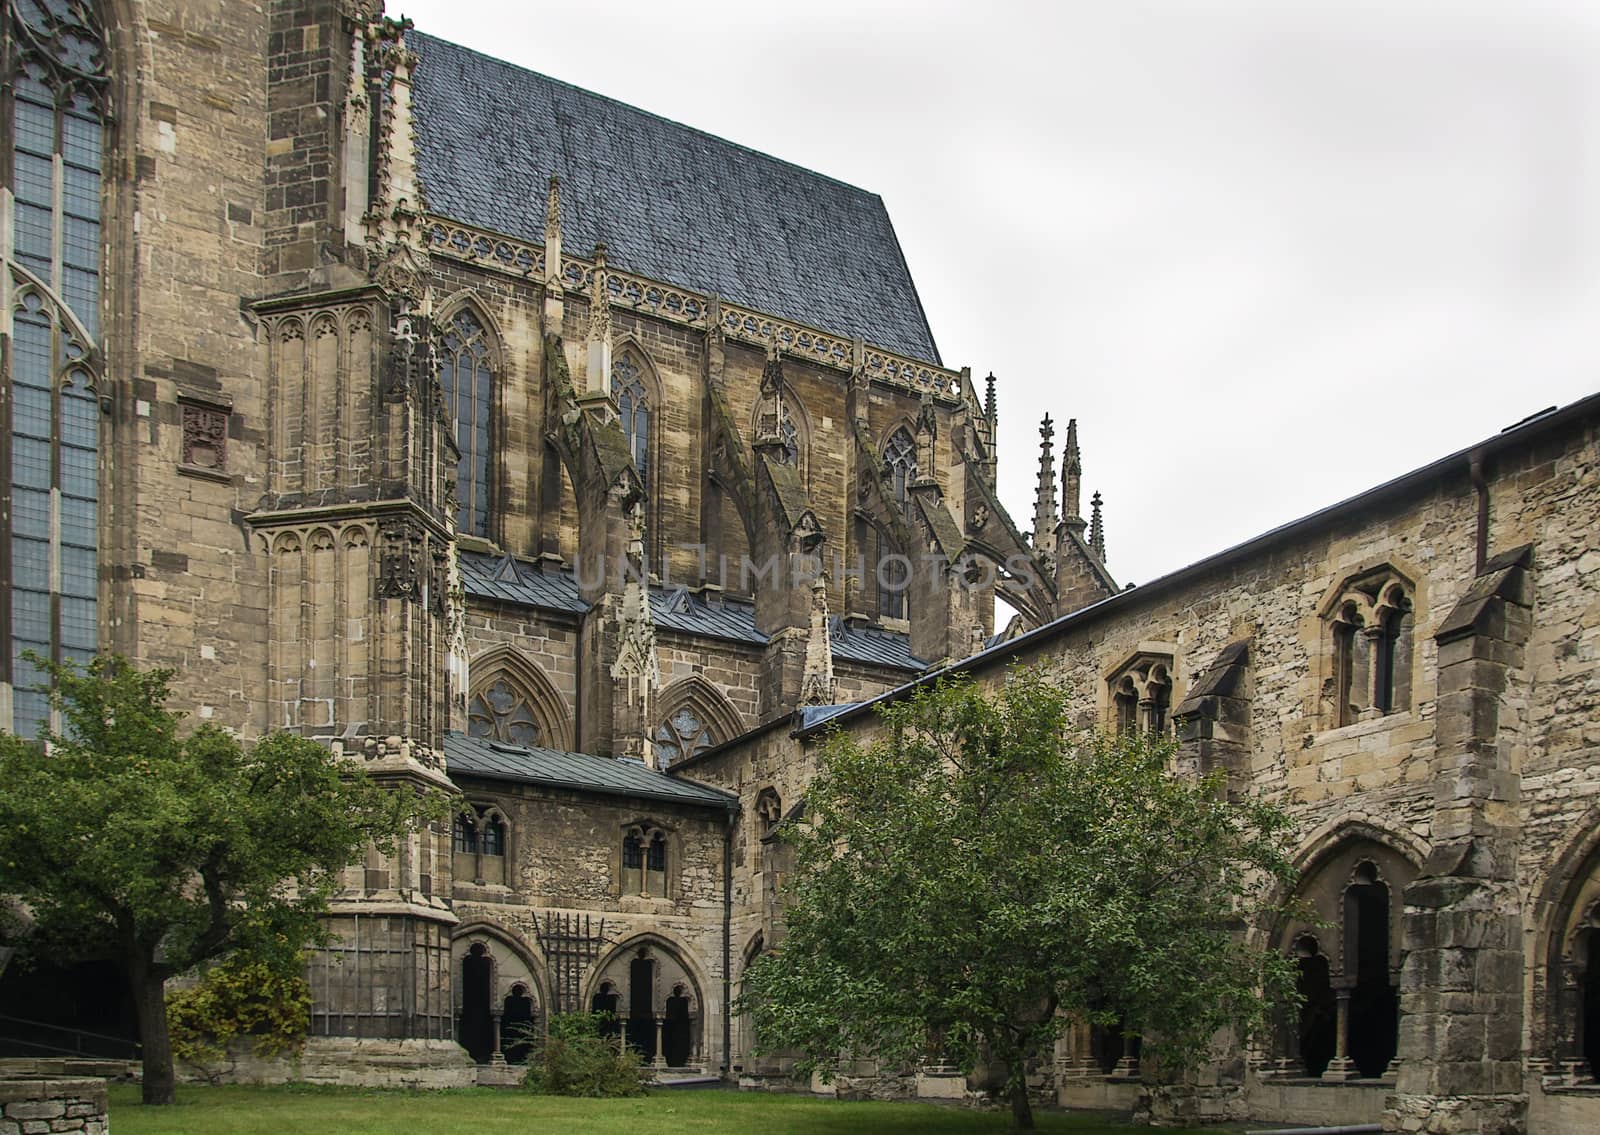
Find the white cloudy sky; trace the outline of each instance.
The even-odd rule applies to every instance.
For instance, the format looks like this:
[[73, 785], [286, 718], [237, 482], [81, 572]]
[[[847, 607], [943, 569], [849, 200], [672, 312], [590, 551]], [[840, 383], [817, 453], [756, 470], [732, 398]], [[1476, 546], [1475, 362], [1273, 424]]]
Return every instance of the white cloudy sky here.
[[1080, 419], [1087, 487], [1105, 493], [1110, 567], [1121, 582], [1141, 582], [1478, 440], [1535, 411], [1600, 390], [1600, 10], [1575, 3], [1187, 3], [859, 0], [542, 3], [477, 0], [389, 0], [424, 29], [873, 190], [885, 198], [946, 363], [1001, 378], [1002, 495], [1023, 527], [1031, 520], [1039, 415]]

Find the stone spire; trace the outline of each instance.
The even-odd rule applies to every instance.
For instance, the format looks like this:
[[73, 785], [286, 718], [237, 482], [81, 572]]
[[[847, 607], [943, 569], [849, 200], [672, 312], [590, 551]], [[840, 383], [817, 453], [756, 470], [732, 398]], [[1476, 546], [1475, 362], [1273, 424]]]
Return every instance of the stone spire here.
[[1070, 419], [1064, 450], [1062, 473], [1062, 521], [1069, 529], [1081, 538], [1084, 532], [1086, 525], [1081, 513], [1081, 482], [1082, 468], [1076, 419]]
[[1091, 499], [1091, 517], [1089, 531], [1089, 542], [1090, 548], [1103, 565], [1106, 560], [1102, 506], [1103, 502], [1101, 494], [1096, 490]]
[[1040, 425], [1040, 454], [1033, 529], [1033, 545], [1036, 552], [1047, 562], [1052, 562], [1056, 548], [1057, 505], [1055, 491], [1052, 442], [1055, 427], [1047, 413]]
[[800, 703], [804, 705], [834, 705], [836, 688], [832, 658], [830, 626], [825, 575], [819, 570], [813, 578], [809, 630], [806, 644]]
[[609, 397], [612, 355], [612, 336], [610, 296], [606, 266], [606, 245], [602, 242], [595, 245], [587, 344], [586, 394], [593, 398]]
[[757, 417], [752, 446], [772, 445], [781, 446], [784, 440], [782, 434], [784, 379], [781, 351], [777, 340], [775, 336], [769, 338], [767, 356], [759, 384]]
[[996, 377], [991, 371], [986, 378], [986, 386], [984, 411], [992, 437], [997, 427], [997, 406]]

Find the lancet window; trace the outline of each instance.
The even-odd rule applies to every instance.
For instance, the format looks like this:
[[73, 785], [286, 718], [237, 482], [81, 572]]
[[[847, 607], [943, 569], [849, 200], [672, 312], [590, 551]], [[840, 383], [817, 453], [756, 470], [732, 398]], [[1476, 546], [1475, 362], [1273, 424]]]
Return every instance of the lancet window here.
[[648, 486], [648, 447], [651, 410], [639, 363], [631, 353], [624, 351], [617, 356], [612, 368], [612, 393], [618, 407], [622, 430], [641, 481]]
[[488, 536], [489, 489], [490, 419], [494, 379], [488, 335], [480, 320], [469, 310], [463, 308], [448, 320], [442, 342], [441, 388], [447, 413], [454, 422], [456, 444], [460, 454], [456, 487], [458, 503], [457, 528], [464, 534]]
[[0, 728], [33, 737], [50, 715], [40, 673], [23, 656], [28, 650], [55, 661], [87, 661], [98, 647], [99, 395], [103, 152], [107, 95], [107, 42], [94, 5], [63, 0], [32, 0], [0, 7], [5, 83], [0, 86], [0, 120], [4, 120], [13, 206], [12, 259], [9, 265], [11, 349], [0, 402], [0, 463], [10, 474], [0, 481], [0, 551], [5, 559], [0, 585]]

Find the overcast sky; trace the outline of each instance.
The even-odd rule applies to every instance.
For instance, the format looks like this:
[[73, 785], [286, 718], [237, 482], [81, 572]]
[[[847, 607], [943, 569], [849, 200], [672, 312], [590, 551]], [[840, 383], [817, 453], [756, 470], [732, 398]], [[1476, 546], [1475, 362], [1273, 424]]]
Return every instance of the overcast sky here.
[[1001, 495], [1024, 530], [1031, 522], [1040, 414], [1079, 418], [1088, 492], [1105, 494], [1109, 567], [1120, 582], [1142, 582], [1474, 442], [1538, 410], [1600, 390], [1600, 11], [1577, 4], [1343, 3], [915, 2], [741, 2], [557, 4], [479, 0], [388, 0], [422, 29], [878, 192], [886, 202], [946, 364], [1000, 377]]

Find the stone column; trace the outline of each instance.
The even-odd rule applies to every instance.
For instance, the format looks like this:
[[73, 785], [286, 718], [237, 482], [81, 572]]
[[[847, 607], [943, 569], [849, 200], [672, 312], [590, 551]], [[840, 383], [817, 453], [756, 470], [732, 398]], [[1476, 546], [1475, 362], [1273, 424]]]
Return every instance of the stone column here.
[[1341, 1082], [1359, 1078], [1359, 1070], [1349, 1056], [1350, 1005], [1354, 983], [1353, 979], [1343, 978], [1335, 981], [1336, 1020], [1335, 1054], [1321, 1077], [1326, 1082]]
[[664, 1017], [656, 1017], [655, 1022], [655, 1055], [652, 1065], [658, 1070], [667, 1068], [663, 1047], [664, 1035]]
[[490, 1060], [490, 1064], [500, 1066], [505, 1065], [506, 1061], [503, 1053], [501, 1031], [501, 1024], [502, 1012], [492, 1010], [491, 1014], [493, 1029], [493, 1049]]
[[1523, 924], [1514, 863], [1520, 830], [1519, 673], [1531, 627], [1531, 547], [1522, 547], [1489, 560], [1436, 633], [1438, 660], [1432, 853], [1421, 875], [1405, 889], [1398, 1083], [1384, 1116], [1385, 1130], [1508, 1135], [1525, 1131], [1528, 1100], [1524, 1092], [1521, 1044], [1523, 1012]]

